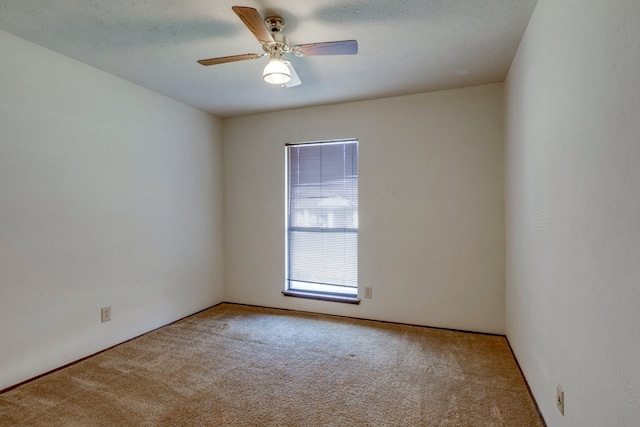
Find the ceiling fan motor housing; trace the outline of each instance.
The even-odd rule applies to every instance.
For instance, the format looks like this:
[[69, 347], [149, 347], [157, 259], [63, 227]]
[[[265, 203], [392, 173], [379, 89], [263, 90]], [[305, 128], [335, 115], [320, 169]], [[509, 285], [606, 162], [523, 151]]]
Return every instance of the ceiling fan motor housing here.
[[287, 38], [281, 33], [286, 24], [284, 18], [277, 16], [270, 16], [264, 20], [266, 26], [271, 34], [274, 42], [271, 42], [263, 44], [263, 49], [272, 57], [280, 57], [281, 55], [290, 51]]

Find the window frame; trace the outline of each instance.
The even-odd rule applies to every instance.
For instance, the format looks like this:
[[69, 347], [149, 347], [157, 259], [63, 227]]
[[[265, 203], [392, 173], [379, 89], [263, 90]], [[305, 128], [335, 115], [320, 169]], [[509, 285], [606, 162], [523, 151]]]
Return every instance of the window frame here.
[[[308, 231], [315, 228], [322, 232], [351, 232], [356, 233], [356, 273], [358, 268], [358, 245], [359, 223], [355, 228], [349, 227], [338, 227], [329, 231], [325, 228], [319, 227], [307, 227], [291, 226], [291, 214], [290, 199], [291, 195], [290, 156], [290, 148], [298, 146], [325, 145], [352, 143], [356, 143], [356, 163], [359, 159], [359, 138], [342, 138], [340, 139], [289, 143], [285, 143], [285, 277], [285, 281], [283, 295], [287, 296], [353, 304], [359, 304], [359, 280], [356, 278], [356, 286], [342, 286], [334, 284], [326, 284], [326, 289], [321, 289], [323, 284], [315, 282], [305, 282], [313, 284], [307, 289], [291, 288], [291, 283], [306, 283], [300, 280], [291, 280], [291, 258], [290, 235], [291, 231]], [[336, 292], [340, 287], [355, 290], [355, 292]], [[359, 188], [359, 173], [358, 171], [356, 185]]]

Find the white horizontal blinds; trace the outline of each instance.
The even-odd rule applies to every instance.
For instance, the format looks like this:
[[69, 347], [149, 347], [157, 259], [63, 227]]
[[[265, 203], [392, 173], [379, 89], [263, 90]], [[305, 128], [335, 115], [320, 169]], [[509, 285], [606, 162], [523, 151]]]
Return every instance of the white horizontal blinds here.
[[289, 266], [289, 289], [310, 290], [341, 293], [353, 293], [357, 286], [358, 181], [357, 161], [358, 149], [357, 141], [350, 140], [335, 142], [293, 145], [288, 146], [289, 172], [289, 225], [288, 230]]

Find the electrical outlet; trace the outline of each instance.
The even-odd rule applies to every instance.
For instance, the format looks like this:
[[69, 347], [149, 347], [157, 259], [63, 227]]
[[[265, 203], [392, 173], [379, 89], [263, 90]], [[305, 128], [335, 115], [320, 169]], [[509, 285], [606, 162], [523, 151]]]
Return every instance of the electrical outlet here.
[[558, 385], [557, 388], [557, 396], [556, 400], [557, 406], [561, 414], [564, 416], [564, 392], [560, 385]]
[[372, 298], [372, 287], [364, 287], [364, 294], [365, 298]]
[[111, 308], [112, 307], [109, 306], [101, 308], [101, 322], [107, 322], [111, 320]]

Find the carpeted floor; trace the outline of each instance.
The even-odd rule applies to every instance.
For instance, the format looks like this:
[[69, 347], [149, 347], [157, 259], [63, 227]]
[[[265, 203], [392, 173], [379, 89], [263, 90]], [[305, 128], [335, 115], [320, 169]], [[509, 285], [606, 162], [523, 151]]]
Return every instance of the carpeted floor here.
[[286, 311], [223, 304], [138, 338], [0, 395], [0, 426], [377, 426], [543, 426], [521, 375], [504, 337], [482, 335]]

